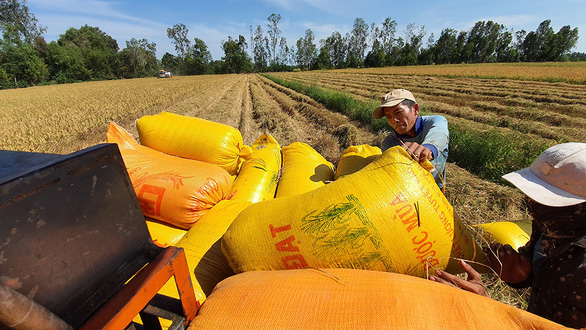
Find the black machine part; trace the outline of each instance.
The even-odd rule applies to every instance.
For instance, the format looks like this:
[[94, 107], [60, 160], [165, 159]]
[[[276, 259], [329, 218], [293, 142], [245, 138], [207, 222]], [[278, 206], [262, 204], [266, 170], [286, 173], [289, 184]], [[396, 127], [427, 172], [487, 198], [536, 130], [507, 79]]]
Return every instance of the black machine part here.
[[58, 316], [73, 327], [77, 327], [142, 267], [161, 251], [152, 242], [139, 204], [118, 148], [117, 144], [101, 144], [67, 155], [39, 154], [9, 151], [0, 151], [0, 216], [0, 282], [33, 300]]

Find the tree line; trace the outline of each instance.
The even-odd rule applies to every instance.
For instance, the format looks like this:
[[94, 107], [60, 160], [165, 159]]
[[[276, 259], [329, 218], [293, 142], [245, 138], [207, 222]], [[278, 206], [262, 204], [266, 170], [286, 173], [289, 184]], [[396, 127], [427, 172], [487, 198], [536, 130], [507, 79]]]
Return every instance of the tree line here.
[[397, 33], [397, 22], [388, 17], [379, 24], [368, 24], [361, 18], [355, 18], [352, 30], [344, 35], [337, 31], [318, 43], [311, 28], [290, 47], [279, 26], [281, 15], [272, 13], [268, 18], [266, 26], [250, 27], [250, 38], [239, 35], [236, 39], [230, 36], [220, 44], [225, 55], [219, 60], [213, 60], [205, 42], [197, 37], [190, 40], [188, 27], [179, 23], [167, 29], [167, 35], [175, 47], [176, 54], [165, 53], [159, 61], [156, 56], [156, 44], [145, 39], [130, 39], [121, 50], [117, 41], [97, 27], [85, 25], [79, 28], [70, 28], [55, 41], [46, 42], [43, 35], [46, 30], [29, 11], [25, 0], [0, 0], [0, 88], [24, 87], [41, 84], [155, 76], [160, 68], [178, 75], [281, 71], [299, 69], [323, 69], [459, 63], [564, 61], [569, 60], [586, 60], [586, 53], [570, 53], [578, 41], [578, 29], [565, 25], [556, 33], [550, 25], [550, 20], [543, 21], [535, 31], [511, 31], [501, 24], [490, 21], [478, 21], [468, 32], [445, 28], [436, 39], [432, 33], [424, 46], [425, 26], [409, 24], [402, 34]]

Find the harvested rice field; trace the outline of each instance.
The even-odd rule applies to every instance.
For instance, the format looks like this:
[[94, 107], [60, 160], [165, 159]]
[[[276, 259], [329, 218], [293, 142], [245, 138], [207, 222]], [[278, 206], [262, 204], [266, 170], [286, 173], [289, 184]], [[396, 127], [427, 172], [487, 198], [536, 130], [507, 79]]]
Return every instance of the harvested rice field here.
[[[0, 125], [0, 148], [7, 150], [67, 154], [105, 141], [108, 122], [113, 121], [125, 128], [138, 139], [135, 121], [140, 117], [166, 111], [224, 123], [240, 130], [245, 144], [251, 145], [262, 133], [270, 133], [283, 147], [297, 141], [307, 143], [336, 166], [343, 151], [349, 146], [365, 144], [378, 146], [390, 127], [362, 120], [351, 112], [340, 111], [304, 92], [277, 82], [284, 81], [342, 94], [374, 109], [380, 97], [394, 88], [405, 88], [413, 92], [421, 106], [423, 114], [442, 114], [448, 119], [452, 137], [447, 169], [445, 194], [455, 210], [470, 228], [476, 224], [503, 220], [515, 221], [528, 219], [522, 193], [498, 179], [500, 174], [529, 161], [547, 147], [562, 142], [586, 142], [586, 66], [581, 64], [552, 63], [540, 65], [514, 64], [461, 65], [273, 73], [266, 75], [252, 74], [175, 77], [171, 79], [149, 78], [47, 86], [10, 90], [0, 90]], [[526, 307], [527, 291], [510, 289], [493, 276], [487, 274], [491, 297], [518, 307]], [[478, 170], [480, 163], [494, 162], [495, 171]], [[474, 151], [485, 154], [485, 158], [468, 161]], [[502, 144], [508, 147], [492, 152], [478, 146], [494, 147]], [[521, 152], [523, 157], [508, 167], [498, 167], [511, 159], [517, 159]]]

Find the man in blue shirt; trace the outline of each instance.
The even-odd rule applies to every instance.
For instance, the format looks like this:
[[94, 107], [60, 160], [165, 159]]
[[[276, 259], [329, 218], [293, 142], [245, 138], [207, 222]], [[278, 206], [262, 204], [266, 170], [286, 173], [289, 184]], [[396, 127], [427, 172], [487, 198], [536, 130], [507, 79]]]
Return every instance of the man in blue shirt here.
[[373, 118], [378, 119], [385, 117], [393, 130], [381, 143], [382, 152], [392, 147], [400, 145], [418, 162], [429, 160], [436, 169], [432, 174], [440, 189], [444, 187], [445, 166], [448, 155], [449, 134], [447, 120], [442, 115], [419, 116], [419, 106], [412, 93], [404, 89], [396, 89], [386, 94], [381, 101], [381, 105], [373, 111]]

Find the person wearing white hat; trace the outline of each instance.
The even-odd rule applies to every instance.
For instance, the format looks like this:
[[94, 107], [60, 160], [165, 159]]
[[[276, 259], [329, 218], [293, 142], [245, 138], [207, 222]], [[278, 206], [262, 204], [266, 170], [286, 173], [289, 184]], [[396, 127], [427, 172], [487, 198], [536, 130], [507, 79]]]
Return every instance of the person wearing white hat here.
[[[532, 234], [528, 243], [517, 252], [509, 245], [491, 244], [490, 249], [485, 249], [491, 266], [503, 281], [516, 288], [531, 287], [531, 293], [528, 310], [536, 314], [569, 327], [586, 328], [586, 143], [563, 143], [547, 149], [527, 168], [502, 176], [518, 188], [527, 196], [528, 211], [533, 218]], [[466, 290], [482, 294], [484, 290], [480, 275], [465, 263], [463, 267], [468, 274], [468, 281], [442, 271], [437, 272], [430, 280], [448, 284], [452, 283]]]
[[373, 111], [373, 118], [378, 119], [385, 117], [393, 130], [381, 143], [382, 152], [392, 147], [400, 145], [407, 150], [414, 160], [421, 162], [428, 160], [433, 164], [436, 170], [432, 174], [439, 187], [444, 188], [445, 166], [448, 155], [449, 132], [447, 120], [442, 115], [419, 116], [419, 105], [410, 91], [403, 89], [395, 89], [382, 97], [380, 106]]

